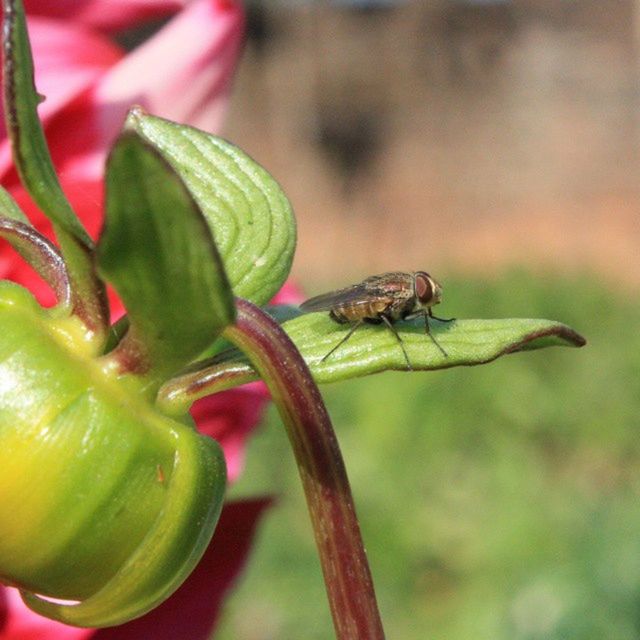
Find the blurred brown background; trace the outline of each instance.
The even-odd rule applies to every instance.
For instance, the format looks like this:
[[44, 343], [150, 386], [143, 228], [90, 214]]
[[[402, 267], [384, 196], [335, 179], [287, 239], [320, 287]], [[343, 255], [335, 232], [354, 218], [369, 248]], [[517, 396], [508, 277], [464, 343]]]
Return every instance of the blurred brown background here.
[[425, 269], [438, 273], [472, 269], [486, 274], [506, 265], [527, 264], [544, 272], [593, 270], [633, 288], [640, 283], [639, 153], [640, 3], [631, 1], [517, 1], [511, 2], [410, 2], [361, 8], [333, 3], [250, 3], [248, 7], [249, 37], [237, 79], [225, 135], [250, 153], [277, 177], [294, 205], [299, 225], [299, 242], [293, 275], [303, 283], [343, 284], [378, 271]]

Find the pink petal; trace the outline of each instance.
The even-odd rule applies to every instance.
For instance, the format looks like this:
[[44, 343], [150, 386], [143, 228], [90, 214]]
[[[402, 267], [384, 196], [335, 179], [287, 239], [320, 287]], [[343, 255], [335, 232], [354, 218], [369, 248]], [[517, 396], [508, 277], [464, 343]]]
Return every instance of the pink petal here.
[[36, 0], [25, 0], [25, 6], [28, 14], [45, 16], [61, 19], [72, 20], [95, 29], [110, 31], [126, 28], [131, 28], [144, 21], [158, 19], [177, 12], [187, 4], [188, 0]]
[[77, 101], [71, 115], [47, 130], [51, 146], [65, 150], [64, 170], [68, 175], [94, 179], [102, 173], [105, 152], [119, 129], [129, 108], [137, 103], [151, 113], [211, 131], [219, 130], [242, 40], [243, 16], [239, 5], [218, 0], [195, 0], [153, 37], [131, 53], [106, 74], [84, 101]]
[[[74, 25], [41, 18], [29, 19], [28, 27], [34, 52], [36, 83], [39, 93], [46, 97], [38, 110], [45, 127], [51, 118], [96, 82], [105, 72], [119, 61], [124, 56], [118, 47], [101, 36]], [[5, 174], [11, 164], [9, 144], [4, 126], [4, 114], [0, 120], [0, 176]]]
[[219, 615], [223, 599], [232, 586], [246, 562], [257, 524], [264, 511], [272, 502], [267, 499], [255, 499], [229, 503], [225, 505], [212, 541], [200, 563], [184, 584], [164, 603], [143, 617], [121, 626], [99, 630], [91, 640], [208, 640]]
[[0, 606], [0, 640], [84, 640], [93, 636], [94, 630], [71, 627], [45, 618], [33, 612], [24, 605], [17, 589], [0, 586], [0, 600], [4, 600], [4, 616]]
[[210, 436], [219, 442], [223, 449], [225, 456], [229, 481], [234, 481], [240, 474], [244, 465], [246, 441], [260, 421], [269, 398], [268, 392], [262, 383], [251, 383], [241, 387], [209, 396], [195, 402], [190, 411], [200, 432]]
[[305, 298], [305, 297], [300, 287], [290, 279], [285, 282], [281, 288], [271, 301], [271, 304], [290, 304], [299, 305]]

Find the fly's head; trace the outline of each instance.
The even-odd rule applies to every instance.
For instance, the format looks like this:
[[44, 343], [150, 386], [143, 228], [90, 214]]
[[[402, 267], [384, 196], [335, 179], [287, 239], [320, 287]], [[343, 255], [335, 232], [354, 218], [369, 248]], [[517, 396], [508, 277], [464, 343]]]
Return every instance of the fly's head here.
[[413, 274], [414, 282], [415, 300], [415, 310], [427, 309], [441, 302], [442, 296], [442, 286], [427, 273], [422, 271], [418, 271]]

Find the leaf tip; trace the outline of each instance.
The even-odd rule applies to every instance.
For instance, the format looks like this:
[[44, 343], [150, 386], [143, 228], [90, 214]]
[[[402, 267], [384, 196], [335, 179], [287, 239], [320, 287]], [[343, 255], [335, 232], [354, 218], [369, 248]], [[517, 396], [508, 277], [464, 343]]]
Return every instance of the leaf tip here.
[[124, 130], [137, 130], [139, 127], [139, 123], [144, 117], [148, 115], [146, 111], [142, 106], [138, 105], [133, 105], [129, 110], [126, 117], [124, 125]]
[[565, 327], [566, 331], [565, 339], [572, 344], [572, 346], [578, 347], [582, 347], [587, 344], [587, 340], [583, 336], [572, 329], [568, 327]]
[[511, 345], [504, 353], [511, 353], [526, 350], [536, 349], [547, 346], [559, 346], [582, 347], [587, 344], [586, 339], [580, 334], [568, 326], [560, 323], [554, 323], [549, 326], [529, 333], [522, 337], [522, 339]]

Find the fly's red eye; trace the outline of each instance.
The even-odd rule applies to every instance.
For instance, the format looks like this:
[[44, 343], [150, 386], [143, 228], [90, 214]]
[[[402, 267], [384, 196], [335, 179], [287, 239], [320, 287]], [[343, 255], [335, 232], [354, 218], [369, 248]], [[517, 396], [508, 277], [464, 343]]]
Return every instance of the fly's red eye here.
[[415, 275], [415, 291], [420, 302], [425, 303], [430, 301], [433, 296], [433, 290], [430, 277], [425, 273], [420, 272]]

